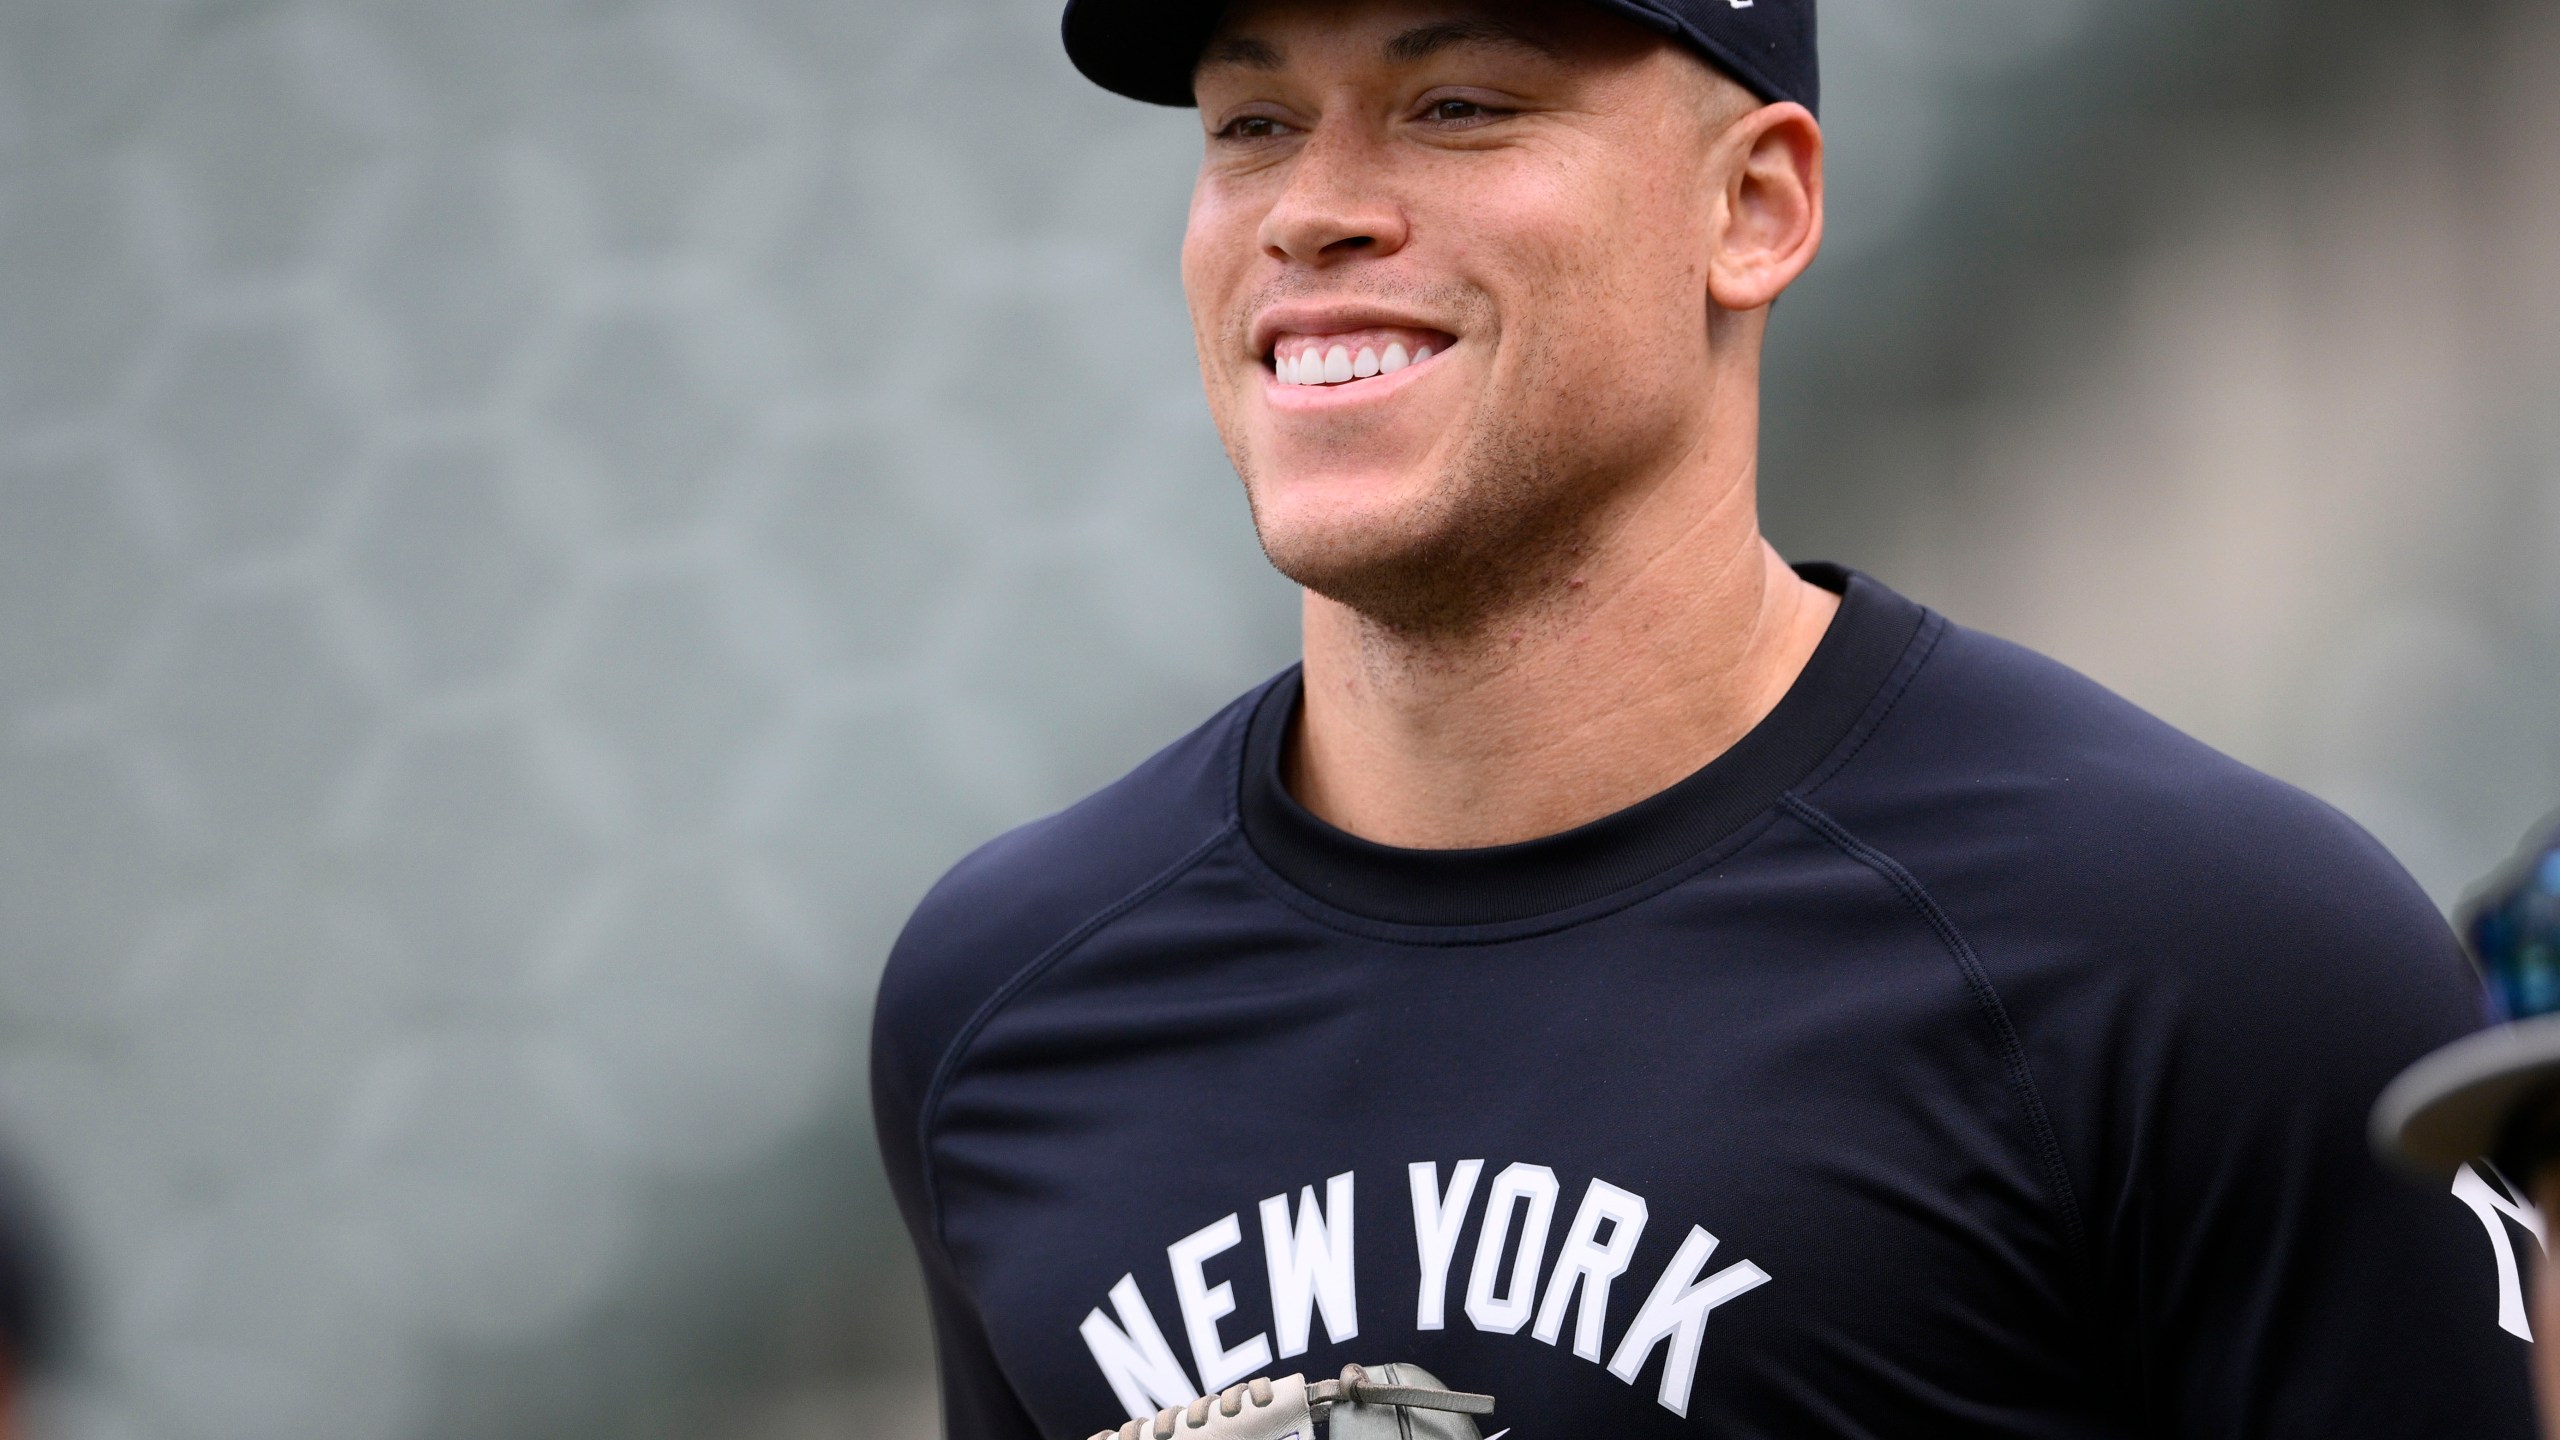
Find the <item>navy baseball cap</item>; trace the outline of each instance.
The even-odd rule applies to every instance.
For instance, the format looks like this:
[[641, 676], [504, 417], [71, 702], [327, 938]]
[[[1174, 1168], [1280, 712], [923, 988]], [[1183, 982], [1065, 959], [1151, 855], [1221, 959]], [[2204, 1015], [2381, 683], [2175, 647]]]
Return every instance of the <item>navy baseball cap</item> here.
[[2560, 1132], [2548, 1114], [2560, 1093], [2560, 817], [2554, 818], [2464, 904], [2459, 928], [2485, 983], [2488, 1029], [2445, 1046], [2410, 1066], [2383, 1091], [2371, 1115], [2371, 1135], [2381, 1153], [2414, 1170], [2442, 1177], [2484, 1154], [2520, 1184], [2540, 1165], [2560, 1156]]
[[[1584, 0], [1684, 43], [1767, 102], [1794, 101], [1818, 111], [1819, 83], [1814, 0]], [[1068, 0], [1062, 24], [1065, 49], [1079, 71], [1103, 88], [1137, 100], [1172, 106], [1193, 105], [1193, 71], [1225, 8], [1224, 0]]]

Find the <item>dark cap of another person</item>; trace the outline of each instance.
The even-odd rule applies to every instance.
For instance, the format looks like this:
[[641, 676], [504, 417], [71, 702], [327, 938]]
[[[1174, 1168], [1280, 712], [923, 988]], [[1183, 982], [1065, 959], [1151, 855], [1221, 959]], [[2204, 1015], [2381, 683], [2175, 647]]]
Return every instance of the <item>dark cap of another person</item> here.
[[10, 1151], [0, 1146], [0, 1437], [20, 1433], [9, 1426], [19, 1386], [30, 1376], [49, 1371], [62, 1361], [66, 1333], [64, 1301], [49, 1207], [42, 1205]]
[[2485, 1155], [2514, 1183], [2529, 1184], [2533, 1167], [2560, 1157], [2560, 826], [2527, 844], [2463, 906], [2462, 935], [2483, 975], [2490, 1027], [2424, 1056], [2385, 1088], [2372, 1113], [2372, 1137], [2381, 1154], [2418, 1173], [2440, 1178]]
[[[1819, 87], [1814, 0], [1581, 0], [1601, 10], [1616, 13], [1691, 47], [1766, 102], [1794, 101], [1818, 112]], [[1066, 52], [1079, 71], [1101, 87], [1130, 98], [1170, 106], [1193, 105], [1193, 72], [1226, 7], [1224, 0], [1068, 0], [1062, 24]]]

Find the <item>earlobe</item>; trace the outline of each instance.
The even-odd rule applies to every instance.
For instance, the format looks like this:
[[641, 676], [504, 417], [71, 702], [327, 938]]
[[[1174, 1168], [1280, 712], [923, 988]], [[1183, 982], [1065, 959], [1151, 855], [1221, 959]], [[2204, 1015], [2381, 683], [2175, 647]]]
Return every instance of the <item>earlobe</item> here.
[[1709, 272], [1709, 294], [1720, 308], [1735, 312], [1759, 310], [1772, 302], [1809, 266], [1819, 249], [1823, 227], [1823, 140], [1817, 120], [1799, 104], [1767, 105], [1741, 121], [1732, 139], [1738, 152], [1725, 182], [1726, 221]]

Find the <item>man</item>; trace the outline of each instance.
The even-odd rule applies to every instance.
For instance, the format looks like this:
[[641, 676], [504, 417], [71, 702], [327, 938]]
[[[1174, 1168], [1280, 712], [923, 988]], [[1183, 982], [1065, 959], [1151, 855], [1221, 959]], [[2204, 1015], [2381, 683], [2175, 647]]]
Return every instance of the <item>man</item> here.
[[1408, 1361], [1459, 1390], [1494, 1392], [1515, 1440], [1651, 1436], [2525, 1436], [2531, 1427], [2522, 1346], [2499, 1328], [2497, 1268], [2464, 1206], [2381, 1176], [2362, 1144], [2362, 1113], [2395, 1068], [2467, 1027], [2471, 983], [2441, 920], [2386, 854], [2331, 810], [2186, 740], [2061, 667], [1949, 623], [1856, 574], [1782, 564], [1757, 532], [1758, 355], [1771, 304], [1815, 257], [1824, 217], [1810, 9], [1803, 1], [1077, 0], [1067, 12], [1069, 53], [1091, 78], [1137, 98], [1199, 105], [1206, 143], [1182, 260], [1207, 393], [1271, 561], [1305, 588], [1304, 661], [1082, 805], [998, 840], [958, 867], [918, 909], [885, 975], [873, 1040], [879, 1135], [929, 1278], [950, 1433], [971, 1440], [1079, 1435], [1254, 1378]]
[[0, 1440], [12, 1440], [28, 1432], [29, 1389], [60, 1360], [60, 1280], [49, 1242], [51, 1228], [25, 1179], [13, 1163], [0, 1163]]
[[[2517, 1334], [2546, 1333], [2560, 1322], [2560, 1275], [2549, 1262], [2543, 1217], [2560, 1208], [2560, 826], [2521, 847], [2513, 861], [2486, 882], [2465, 906], [2464, 933], [2486, 980], [2490, 1027], [2430, 1053], [2391, 1082], [2376, 1102], [2370, 1130], [2377, 1150], [2428, 1182], [2451, 1182], [2452, 1193], [2470, 1205], [2500, 1263], [2500, 1323]], [[2560, 1440], [2560, 1355], [2544, 1349], [2534, 1364], [2546, 1440]], [[2529, 1234], [2537, 1257], [2529, 1318], [2523, 1269], [2515, 1256]], [[2527, 1207], [2505, 1181], [2527, 1185], [2533, 1204]]]

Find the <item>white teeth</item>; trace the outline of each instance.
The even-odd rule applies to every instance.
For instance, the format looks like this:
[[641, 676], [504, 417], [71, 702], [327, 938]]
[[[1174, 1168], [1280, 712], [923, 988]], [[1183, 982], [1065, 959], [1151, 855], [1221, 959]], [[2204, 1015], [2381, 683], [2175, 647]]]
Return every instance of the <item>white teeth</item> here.
[[1367, 345], [1354, 352], [1343, 344], [1300, 349], [1294, 357], [1275, 354], [1271, 363], [1277, 383], [1288, 385], [1337, 385], [1399, 371], [1429, 358], [1434, 351], [1426, 344], [1409, 353], [1401, 342], [1390, 342], [1382, 349]]

